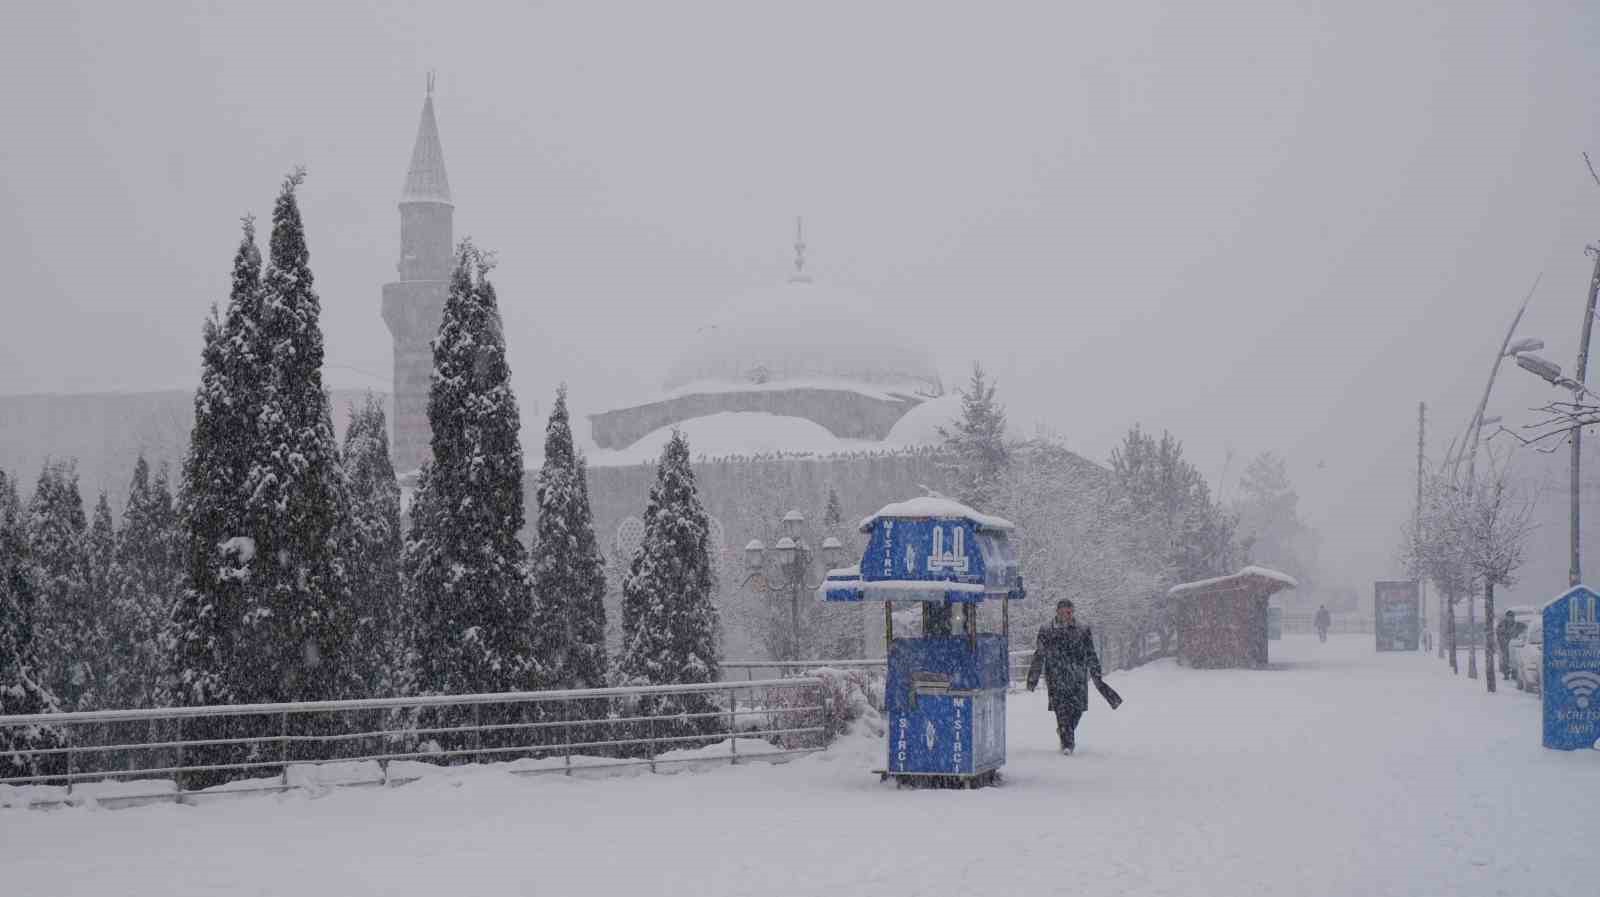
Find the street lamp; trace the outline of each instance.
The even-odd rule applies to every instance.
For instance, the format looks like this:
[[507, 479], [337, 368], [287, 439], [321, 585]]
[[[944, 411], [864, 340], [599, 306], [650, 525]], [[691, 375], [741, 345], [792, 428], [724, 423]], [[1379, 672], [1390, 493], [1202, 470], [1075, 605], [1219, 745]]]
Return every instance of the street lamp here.
[[1541, 338], [1528, 337], [1513, 342], [1505, 350], [1502, 357], [1509, 357], [1531, 352], [1544, 348], [1545, 344]]
[[809, 579], [814, 553], [812, 548], [803, 538], [806, 519], [798, 510], [791, 509], [779, 520], [779, 529], [783, 534], [776, 542], [770, 552], [760, 539], [753, 539], [744, 547], [748, 574], [742, 585], [767, 594], [789, 593], [791, 605], [791, 635], [787, 660], [799, 660], [800, 627], [799, 622], [799, 606], [802, 593], [809, 593], [821, 586], [828, 569], [838, 566], [843, 554], [843, 543], [833, 535], [826, 536], [820, 543], [821, 557], [825, 568], [816, 582]]
[[[1572, 449], [1570, 463], [1570, 556], [1569, 585], [1577, 586], [1581, 578], [1580, 532], [1581, 528], [1580, 493], [1581, 441], [1582, 425], [1571, 428]], [[1527, 352], [1515, 355], [1518, 366], [1556, 387], [1573, 391], [1575, 399], [1585, 394], [1593, 398], [1600, 398], [1579, 380], [1564, 376], [1561, 365]], [[1580, 363], [1586, 359], [1580, 358]]]

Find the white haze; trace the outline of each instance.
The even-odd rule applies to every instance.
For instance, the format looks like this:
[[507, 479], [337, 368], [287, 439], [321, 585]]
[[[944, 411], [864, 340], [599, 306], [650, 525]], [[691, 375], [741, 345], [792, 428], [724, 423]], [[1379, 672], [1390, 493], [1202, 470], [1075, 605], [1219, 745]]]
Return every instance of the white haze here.
[[[1463, 427], [1505, 323], [1537, 273], [1545, 274], [1523, 332], [1546, 338], [1550, 356], [1570, 366], [1590, 267], [1582, 246], [1600, 237], [1600, 196], [1579, 155], [1600, 153], [1595, 42], [1600, 10], [1594, 3], [1441, 4], [1425, 12], [1390, 3], [864, 4], [513, 4], [35, 3], [9, 9], [0, 47], [5, 100], [0, 151], [1, 393], [193, 388], [206, 306], [223, 298], [240, 214], [266, 216], [280, 177], [299, 163], [311, 171], [301, 195], [326, 326], [330, 385], [387, 388], [390, 340], [378, 316], [380, 285], [395, 275], [398, 199], [428, 69], [439, 70], [436, 99], [458, 230], [500, 253], [498, 282], [526, 428], [563, 379], [580, 413], [632, 402], [655, 389], [675, 342], [732, 295], [780, 280], [789, 264], [792, 216], [804, 214], [817, 277], [874, 295], [912, 339], [938, 347], [953, 383], [971, 358], [993, 369], [1017, 422], [1056, 429], [1074, 449], [1102, 461], [1130, 423], [1174, 431], [1215, 484], [1229, 447], [1243, 460], [1266, 448], [1284, 452], [1330, 569], [1352, 584], [1393, 573], [1392, 542], [1412, 498], [1416, 402], [1427, 399], [1442, 427]], [[1543, 385], [1510, 372], [1491, 411], [1513, 421], [1547, 396]]]

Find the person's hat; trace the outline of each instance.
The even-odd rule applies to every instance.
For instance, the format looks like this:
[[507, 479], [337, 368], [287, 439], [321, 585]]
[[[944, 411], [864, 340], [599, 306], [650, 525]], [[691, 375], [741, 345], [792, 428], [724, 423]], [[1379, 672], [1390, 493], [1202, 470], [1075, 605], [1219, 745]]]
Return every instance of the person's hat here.
[[1057, 610], [1064, 608], [1070, 609], [1074, 607], [1073, 602], [1069, 599], [1062, 598], [1056, 604]]

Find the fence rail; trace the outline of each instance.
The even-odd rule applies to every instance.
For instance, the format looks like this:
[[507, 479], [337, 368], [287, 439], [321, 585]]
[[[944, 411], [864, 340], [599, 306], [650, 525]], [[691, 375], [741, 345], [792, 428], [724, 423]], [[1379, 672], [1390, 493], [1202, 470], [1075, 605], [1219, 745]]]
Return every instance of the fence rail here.
[[[31, 731], [34, 749], [0, 757], [0, 785], [29, 787], [24, 799], [32, 806], [70, 802], [81, 783], [136, 781], [152, 785], [145, 793], [103, 788], [113, 801], [128, 802], [225, 792], [286, 790], [308, 784], [391, 785], [421, 777], [431, 767], [500, 758], [534, 761], [510, 771], [523, 774], [618, 768], [785, 758], [821, 750], [832, 735], [831, 696], [823, 679], [803, 676], [718, 683], [243, 705], [232, 705], [0, 716], [0, 730], [14, 737]], [[313, 774], [291, 782], [291, 771], [338, 763], [363, 774], [350, 781], [322, 782]], [[237, 782], [266, 773], [278, 781]]]
[[[740, 681], [732, 677], [742, 672], [747, 680], [752, 679], [756, 671], [769, 670], [779, 677], [795, 676], [821, 669], [860, 670], [882, 674], [885, 669], [886, 660], [882, 658], [872, 659], [852, 659], [781, 661], [741, 660], [723, 661], [719, 664], [725, 681]], [[1021, 682], [1034, 652], [1030, 650], [1008, 652], [1012, 684]]]

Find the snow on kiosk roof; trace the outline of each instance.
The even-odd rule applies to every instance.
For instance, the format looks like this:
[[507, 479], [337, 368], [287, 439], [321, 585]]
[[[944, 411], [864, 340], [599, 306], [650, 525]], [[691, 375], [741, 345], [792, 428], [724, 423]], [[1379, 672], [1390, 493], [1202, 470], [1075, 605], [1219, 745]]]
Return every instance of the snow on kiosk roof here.
[[939, 496], [925, 496], [887, 505], [861, 522], [859, 529], [864, 533], [870, 532], [875, 522], [881, 518], [910, 519], [946, 519], [963, 518], [970, 519], [982, 530], [1010, 531], [1015, 528], [1012, 523], [1002, 518], [984, 514], [954, 500]]
[[1242, 591], [1264, 591], [1269, 595], [1285, 589], [1298, 588], [1298, 583], [1293, 577], [1275, 570], [1259, 566], [1246, 566], [1235, 574], [1179, 584], [1169, 589], [1169, 596], [1177, 598], [1201, 594], [1219, 594]]
[[830, 571], [817, 596], [823, 600], [856, 602], [865, 600], [975, 603], [997, 598], [1023, 599], [1025, 594], [1015, 553], [1007, 537], [1013, 526], [1008, 520], [981, 513], [965, 505], [936, 494], [888, 505], [863, 520], [859, 529], [871, 536], [860, 566]]

